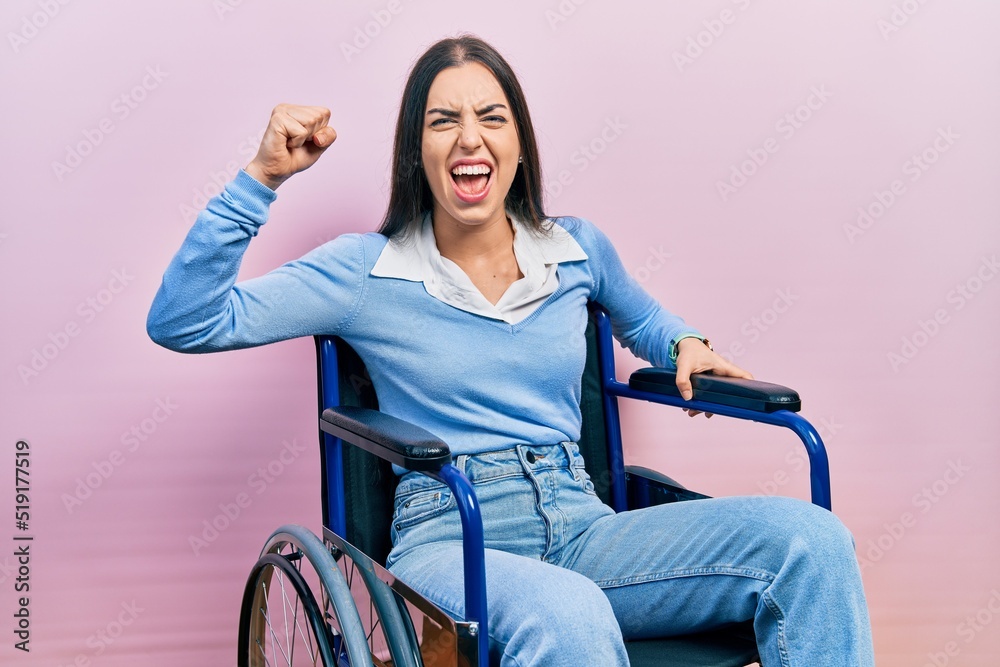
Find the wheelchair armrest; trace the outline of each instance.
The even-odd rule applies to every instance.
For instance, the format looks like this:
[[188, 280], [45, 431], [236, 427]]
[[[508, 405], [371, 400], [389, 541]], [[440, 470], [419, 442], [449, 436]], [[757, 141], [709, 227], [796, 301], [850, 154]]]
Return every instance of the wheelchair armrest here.
[[636, 509], [673, 502], [709, 498], [709, 496], [691, 491], [675, 480], [657, 471], [640, 466], [631, 465], [625, 466], [626, 478], [626, 493], [629, 509]]
[[[751, 411], [768, 413], [780, 410], [798, 412], [801, 408], [801, 401], [797, 392], [785, 386], [759, 381], [700, 373], [691, 375], [694, 399], [701, 401], [745, 409]], [[674, 370], [659, 368], [644, 368], [633, 373], [629, 380], [629, 386], [633, 389], [671, 396], [680, 397], [680, 393], [676, 386], [676, 374]]]
[[320, 422], [321, 430], [390, 462], [410, 470], [437, 471], [451, 462], [451, 452], [447, 445], [427, 431], [411, 423], [375, 410], [350, 406], [337, 406], [323, 411]]

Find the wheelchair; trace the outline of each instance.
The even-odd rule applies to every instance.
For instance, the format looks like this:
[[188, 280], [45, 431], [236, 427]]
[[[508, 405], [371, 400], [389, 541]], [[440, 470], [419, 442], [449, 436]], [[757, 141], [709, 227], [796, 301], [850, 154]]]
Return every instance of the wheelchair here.
[[[483, 528], [475, 493], [467, 478], [453, 464], [449, 446], [421, 428], [377, 411], [377, 399], [362, 362], [342, 339], [316, 336], [321, 454], [322, 539], [301, 526], [285, 525], [272, 533], [251, 571], [243, 596], [238, 637], [239, 666], [322, 665], [329, 667], [485, 667], [489, 666]], [[694, 399], [684, 402], [677, 390], [673, 371], [646, 367], [632, 374], [627, 384], [616, 380], [610, 317], [602, 307], [591, 303], [587, 337], [587, 362], [582, 381], [583, 429], [579, 445], [599, 496], [616, 511], [707, 497], [647, 468], [624, 465], [617, 398], [637, 399], [785, 427], [797, 433], [809, 457], [812, 503], [831, 509], [828, 459], [817, 430], [798, 414], [801, 404], [798, 393], [781, 385], [701, 374], [693, 377]], [[389, 533], [396, 480], [392, 464], [424, 473], [448, 485], [457, 500], [462, 525], [466, 619], [453, 619], [382, 567], [391, 547]], [[625, 642], [632, 667], [742, 667], [758, 660], [751, 622], [699, 634]]]

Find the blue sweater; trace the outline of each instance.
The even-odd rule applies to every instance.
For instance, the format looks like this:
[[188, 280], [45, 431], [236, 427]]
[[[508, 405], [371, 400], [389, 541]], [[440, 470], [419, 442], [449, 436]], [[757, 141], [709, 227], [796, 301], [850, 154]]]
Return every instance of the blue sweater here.
[[609, 240], [591, 222], [571, 217], [555, 219], [581, 246], [589, 258], [558, 265], [559, 288], [530, 316], [514, 325], [455, 308], [429, 295], [421, 282], [369, 275], [388, 239], [377, 233], [345, 234], [263, 276], [235, 284], [243, 253], [264, 222], [276, 194], [242, 171], [199, 216], [167, 270], [147, 318], [147, 332], [156, 343], [175, 351], [201, 353], [250, 347], [301, 336], [324, 334], [341, 336], [359, 353], [369, 371], [382, 411], [421, 426], [449, 444], [455, 455], [503, 449], [518, 444], [546, 444], [579, 440], [581, 427], [580, 401], [588, 301], [598, 301], [610, 311], [615, 337], [635, 354], [657, 366], [672, 367], [667, 346], [681, 334], [696, 333], [654, 301], [626, 271]]

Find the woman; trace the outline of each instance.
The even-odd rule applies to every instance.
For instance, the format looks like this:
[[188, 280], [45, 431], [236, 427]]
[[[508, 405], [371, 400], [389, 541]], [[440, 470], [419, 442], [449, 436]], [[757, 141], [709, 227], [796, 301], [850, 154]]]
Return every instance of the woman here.
[[[702, 336], [657, 304], [626, 272], [608, 239], [588, 221], [574, 218], [547, 219], [543, 213], [538, 153], [524, 95], [510, 67], [491, 46], [467, 36], [435, 43], [416, 63], [406, 85], [397, 125], [389, 206], [379, 234], [347, 234], [262, 277], [234, 285], [242, 254], [262, 223], [282, 181], [312, 165], [336, 138], [327, 109], [284, 105], [275, 108], [256, 157], [200, 216], [166, 273], [149, 316], [148, 330], [155, 342], [186, 353], [241, 348], [304, 335], [336, 334], [348, 341], [365, 361], [385, 412], [418, 424], [449, 444], [480, 498], [485, 524], [491, 656], [502, 666], [628, 665], [622, 638], [683, 633], [753, 618], [764, 665], [857, 666], [874, 664], [867, 613], [851, 536], [832, 514], [799, 500], [756, 497], [694, 501], [616, 514], [597, 499], [574, 441], [580, 436], [579, 391], [585, 353], [586, 302], [594, 299], [609, 309], [617, 339], [654, 365], [678, 367], [678, 387], [690, 399], [692, 371], [751, 377], [710, 350]], [[400, 470], [388, 566], [395, 574], [455, 616], [462, 616], [460, 525], [448, 489], [426, 477]]]

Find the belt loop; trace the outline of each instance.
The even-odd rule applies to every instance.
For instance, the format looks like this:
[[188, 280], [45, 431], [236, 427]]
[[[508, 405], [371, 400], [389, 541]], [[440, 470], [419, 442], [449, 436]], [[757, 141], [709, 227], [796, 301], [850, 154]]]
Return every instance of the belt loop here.
[[570, 447], [571, 442], [564, 441], [559, 443], [565, 453], [568, 467], [575, 481], [579, 482], [580, 478], [577, 469], [573, 464], [573, 459]]
[[512, 448], [515, 454], [517, 461], [526, 472], [530, 471], [529, 464], [527, 458], [527, 452], [531, 452], [528, 445], [518, 444]]
[[465, 474], [466, 467], [466, 463], [469, 455], [459, 455], [455, 460], [454, 466], [464, 474]]

